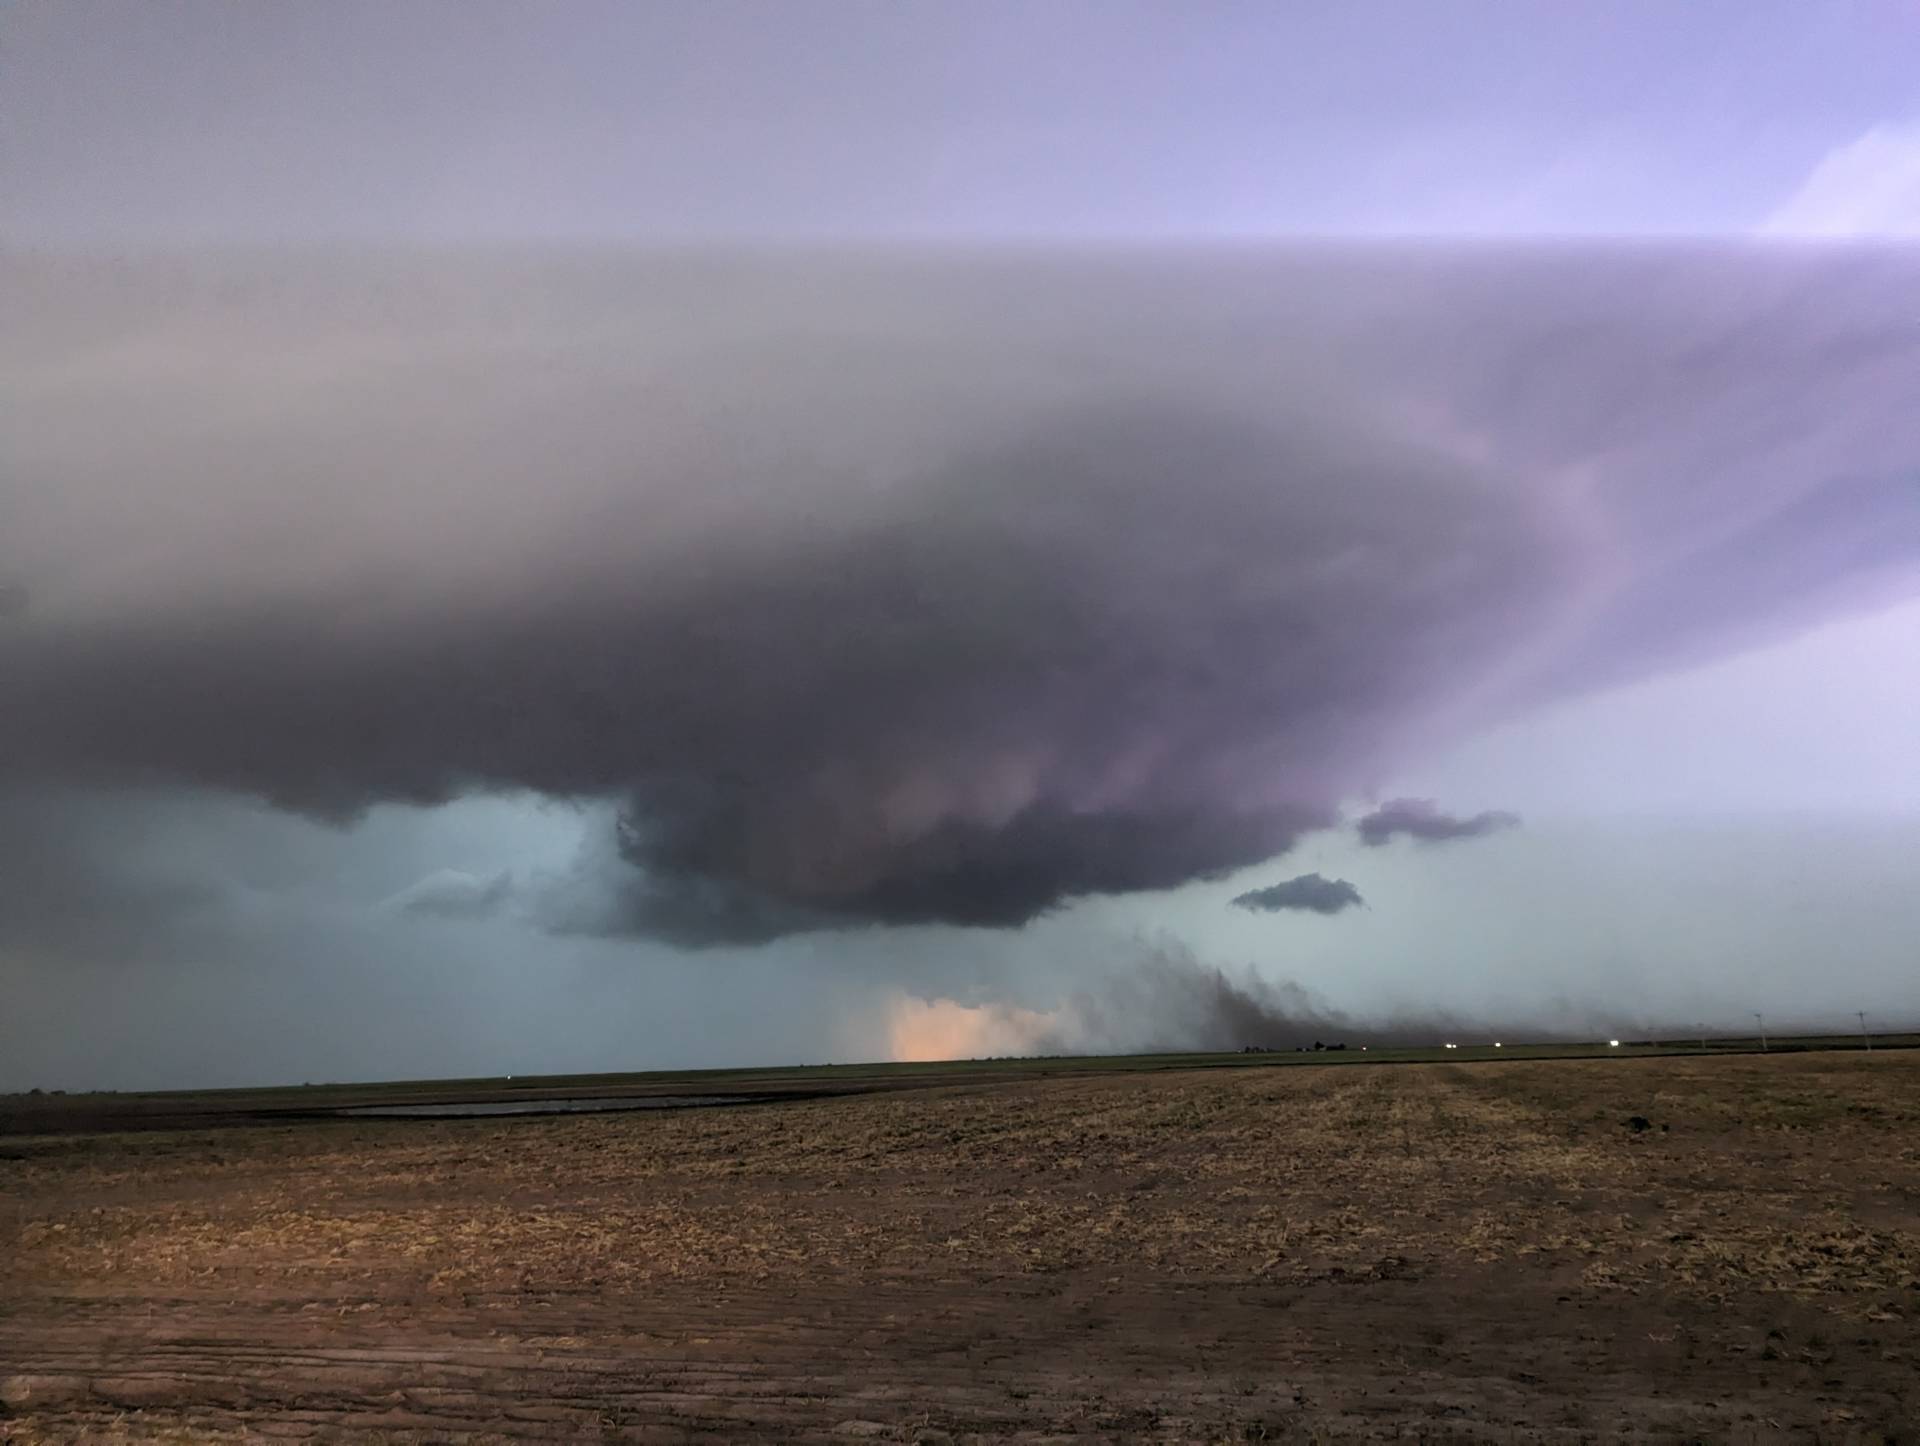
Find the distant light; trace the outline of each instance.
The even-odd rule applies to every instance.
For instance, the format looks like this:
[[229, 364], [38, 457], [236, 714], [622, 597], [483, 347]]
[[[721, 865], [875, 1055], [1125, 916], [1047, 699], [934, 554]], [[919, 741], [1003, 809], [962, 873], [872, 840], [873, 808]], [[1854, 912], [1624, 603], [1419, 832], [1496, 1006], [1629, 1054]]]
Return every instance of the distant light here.
[[1451, 1050], [1457, 1048], [1457, 1045], [1453, 1043], [1446, 1043], [1444, 1047]]
[[1610, 1047], [1619, 1047], [1621, 1042], [1617, 1039], [1613, 1039], [1609, 1041]]
[[1495, 1041], [1493, 1047], [1497, 1048], [1501, 1048], [1502, 1046], [1501, 1042]]

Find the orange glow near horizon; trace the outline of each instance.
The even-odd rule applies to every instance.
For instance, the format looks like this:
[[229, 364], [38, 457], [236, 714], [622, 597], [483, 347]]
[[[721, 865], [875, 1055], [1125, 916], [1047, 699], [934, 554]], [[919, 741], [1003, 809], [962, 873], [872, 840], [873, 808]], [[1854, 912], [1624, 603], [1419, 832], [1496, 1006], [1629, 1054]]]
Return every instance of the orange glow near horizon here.
[[891, 1058], [902, 1063], [964, 1059], [1034, 1052], [1043, 1040], [1059, 1035], [1063, 1018], [1060, 1011], [1035, 1011], [1002, 1004], [965, 1005], [949, 999], [925, 999], [903, 996], [896, 999], [889, 1012], [888, 1030]]

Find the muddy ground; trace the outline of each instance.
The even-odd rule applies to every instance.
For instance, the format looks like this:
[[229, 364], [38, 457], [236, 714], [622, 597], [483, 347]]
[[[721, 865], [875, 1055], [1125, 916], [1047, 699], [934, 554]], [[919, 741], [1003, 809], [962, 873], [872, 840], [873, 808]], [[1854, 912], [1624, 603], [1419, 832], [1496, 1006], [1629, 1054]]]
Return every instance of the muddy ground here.
[[1920, 1053], [1843, 1054], [1226, 1070], [1014, 1080], [683, 1111], [447, 1121], [338, 1120], [0, 1139], [0, 1439], [701, 1440], [1896, 1440], [1920, 1424]]

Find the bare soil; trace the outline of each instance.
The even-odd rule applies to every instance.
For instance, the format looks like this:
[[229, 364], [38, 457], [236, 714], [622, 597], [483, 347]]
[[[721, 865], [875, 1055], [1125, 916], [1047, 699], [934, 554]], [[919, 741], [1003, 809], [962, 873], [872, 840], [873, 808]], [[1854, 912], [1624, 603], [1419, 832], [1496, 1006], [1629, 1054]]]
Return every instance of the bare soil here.
[[334, 1120], [0, 1139], [0, 1439], [793, 1440], [1895, 1440], [1920, 1421], [1920, 1055], [1879, 1053], [1226, 1070], [1006, 1080], [694, 1110], [465, 1120]]

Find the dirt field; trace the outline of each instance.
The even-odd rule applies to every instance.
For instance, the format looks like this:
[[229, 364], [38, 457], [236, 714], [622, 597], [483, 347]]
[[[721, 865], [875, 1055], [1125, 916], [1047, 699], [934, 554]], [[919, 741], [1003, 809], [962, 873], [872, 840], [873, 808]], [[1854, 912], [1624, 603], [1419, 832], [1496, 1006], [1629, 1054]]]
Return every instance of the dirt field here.
[[0, 1439], [391, 1438], [1041, 1440], [1891, 1440], [1920, 1422], [1920, 1052], [1227, 1070], [1020, 1080], [679, 1112], [449, 1121], [349, 1121], [0, 1140]]

